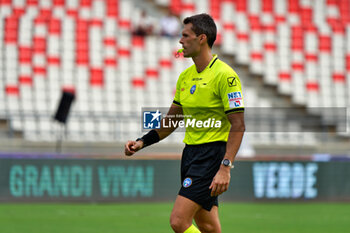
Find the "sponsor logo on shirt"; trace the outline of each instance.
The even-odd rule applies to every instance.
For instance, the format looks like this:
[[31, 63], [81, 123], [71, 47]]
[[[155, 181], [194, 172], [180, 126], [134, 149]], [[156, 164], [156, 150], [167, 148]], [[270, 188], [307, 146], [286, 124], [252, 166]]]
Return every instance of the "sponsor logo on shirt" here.
[[242, 96], [241, 92], [230, 92], [232, 93], [228, 93], [228, 97], [229, 105], [230, 108], [234, 108], [241, 107], [242, 105]]

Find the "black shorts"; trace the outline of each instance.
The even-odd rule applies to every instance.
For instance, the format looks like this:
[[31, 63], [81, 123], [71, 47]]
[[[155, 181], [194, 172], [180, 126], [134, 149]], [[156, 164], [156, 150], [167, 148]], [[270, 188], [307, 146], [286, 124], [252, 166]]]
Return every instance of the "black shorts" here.
[[218, 197], [210, 197], [211, 190], [209, 187], [213, 179], [220, 167], [221, 163], [226, 151], [226, 142], [218, 141], [220, 142], [213, 142], [204, 144], [196, 145], [188, 145], [184, 148], [182, 157], [181, 166], [181, 180], [182, 186], [178, 194], [189, 199], [195, 202], [200, 205], [206, 210], [210, 211], [213, 205], [218, 206]]

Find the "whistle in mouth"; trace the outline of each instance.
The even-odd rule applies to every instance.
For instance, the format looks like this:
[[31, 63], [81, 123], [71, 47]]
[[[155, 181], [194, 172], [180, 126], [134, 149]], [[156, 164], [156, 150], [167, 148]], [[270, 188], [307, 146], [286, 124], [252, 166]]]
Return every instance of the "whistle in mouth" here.
[[183, 51], [185, 49], [182, 48], [178, 50], [177, 51], [175, 55], [176, 58], [180, 57], [180, 55]]

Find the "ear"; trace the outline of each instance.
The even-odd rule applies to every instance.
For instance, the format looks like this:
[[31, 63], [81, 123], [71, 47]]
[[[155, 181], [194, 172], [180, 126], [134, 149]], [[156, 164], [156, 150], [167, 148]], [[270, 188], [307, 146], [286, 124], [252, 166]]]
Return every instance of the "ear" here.
[[200, 37], [200, 44], [208, 43], [207, 42], [207, 36], [205, 34], [201, 34]]

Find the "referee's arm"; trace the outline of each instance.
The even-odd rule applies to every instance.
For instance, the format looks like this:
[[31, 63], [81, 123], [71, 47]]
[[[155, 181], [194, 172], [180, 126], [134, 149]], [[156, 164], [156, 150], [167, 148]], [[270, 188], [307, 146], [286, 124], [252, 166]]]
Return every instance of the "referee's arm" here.
[[238, 113], [234, 113], [227, 115], [228, 118], [231, 124], [231, 127], [230, 132], [228, 138], [226, 149], [226, 153], [224, 159], [229, 159], [233, 164], [236, 155], [240, 147], [243, 136], [245, 129], [244, 116], [244, 112], [240, 112]]
[[[172, 104], [170, 107], [168, 112], [163, 122], [169, 122], [170, 119], [173, 122], [179, 123], [177, 122], [183, 120], [182, 114], [183, 115], [182, 107], [178, 105]], [[164, 128], [162, 124], [161, 127], [162, 128], [156, 130], [159, 136], [160, 140], [164, 139], [165, 138], [170, 135], [173, 131], [175, 131], [178, 126], [178, 123], [175, 128], [174, 124], [171, 124], [170, 127]], [[168, 116], [173, 116], [169, 118]], [[182, 117], [179, 117], [180, 116]]]
[[[167, 115], [162, 122], [169, 122], [169, 120], [176, 122], [184, 119], [182, 118], [184, 117], [177, 117], [183, 115], [182, 107], [178, 105], [172, 104], [168, 111]], [[128, 141], [125, 145], [125, 155], [130, 156], [134, 154], [136, 152], [144, 147], [144, 142], [143, 140], [140, 140], [136, 141]], [[165, 138], [173, 132], [178, 126], [178, 124], [169, 124], [171, 125], [166, 127], [166, 128], [161, 125], [161, 128], [155, 130], [159, 136], [159, 140], [161, 140]], [[176, 116], [174, 117], [167, 117], [169, 116]]]
[[[240, 146], [245, 129], [244, 116], [243, 111], [238, 113], [232, 113], [227, 116], [231, 124], [231, 126], [228, 138], [224, 159], [229, 159], [233, 164], [233, 162], [238, 151]], [[209, 188], [211, 191], [211, 196], [215, 196], [219, 195], [228, 190], [230, 179], [230, 167], [225, 166], [221, 165], [219, 170], [215, 176]]]

